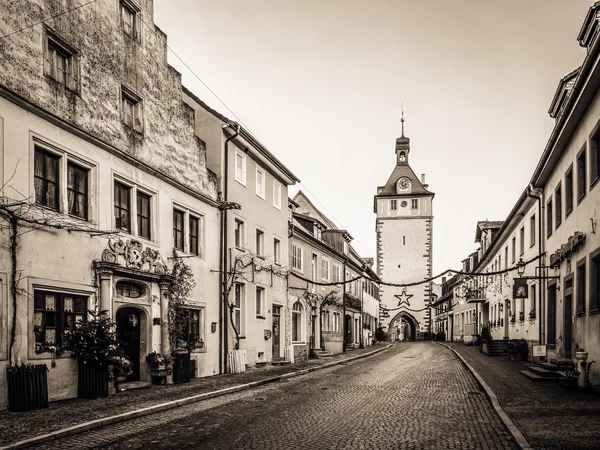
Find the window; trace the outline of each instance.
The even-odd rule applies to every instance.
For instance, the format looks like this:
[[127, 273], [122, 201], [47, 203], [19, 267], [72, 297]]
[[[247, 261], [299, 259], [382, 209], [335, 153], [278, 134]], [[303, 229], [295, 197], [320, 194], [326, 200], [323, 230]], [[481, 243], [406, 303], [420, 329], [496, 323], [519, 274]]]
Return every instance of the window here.
[[185, 308], [186, 314], [184, 319], [187, 323], [187, 326], [183, 326], [180, 332], [179, 338], [189, 344], [193, 348], [203, 348], [205, 341], [204, 337], [205, 335], [204, 316], [205, 318], [204, 308]]
[[397, 200], [390, 200], [390, 210], [397, 210]]
[[586, 310], [585, 293], [586, 295], [586, 262], [585, 257], [577, 263], [576, 276], [576, 311], [579, 316], [585, 314]]
[[265, 199], [265, 171], [261, 168], [257, 166], [256, 169], [256, 195], [263, 199]]
[[528, 314], [532, 311], [536, 311], [537, 295], [537, 288], [536, 284], [531, 284], [530, 287], [531, 296], [531, 300], [530, 311], [526, 311], [526, 314]]
[[79, 87], [79, 79], [78, 56], [77, 52], [51, 31], [46, 28], [45, 47], [45, 74], [56, 82], [73, 91], [78, 91]]
[[244, 334], [243, 308], [245, 296], [245, 285], [241, 283], [235, 283], [235, 292], [234, 315], [234, 324], [237, 331], [240, 336]]
[[116, 286], [116, 290], [118, 294], [123, 297], [130, 298], [138, 298], [142, 297], [145, 293], [145, 288], [141, 285], [135, 283], [123, 281], [119, 281]]
[[122, 86], [121, 96], [122, 108], [122, 121], [130, 128], [141, 133], [143, 132], [143, 108], [142, 99], [132, 91]]
[[88, 214], [88, 176], [89, 170], [79, 166], [71, 162], [68, 162], [67, 169], [67, 187], [68, 209], [68, 214], [87, 220]]
[[282, 185], [278, 181], [274, 180], [273, 181], [273, 206], [278, 209], [281, 210], [281, 205]]
[[235, 242], [235, 246], [240, 249], [244, 248], [245, 242], [245, 237], [244, 222], [238, 219], [235, 219], [235, 233], [234, 238]]
[[151, 196], [144, 193], [138, 191], [137, 196], [137, 219], [138, 235], [147, 239], [151, 240], [150, 223], [150, 210]]
[[256, 252], [258, 256], [264, 256], [264, 232], [260, 230], [256, 229]]
[[340, 318], [341, 314], [338, 312], [334, 312], [333, 315], [334, 322], [333, 327], [334, 328], [333, 331], [339, 333], [340, 331]]
[[191, 215], [189, 217], [189, 253], [196, 255], [200, 255], [200, 247], [199, 243], [200, 231], [200, 219]]
[[131, 231], [130, 222], [130, 187], [119, 182], [115, 181], [114, 186], [114, 206], [115, 228], [119, 231], [124, 231], [128, 233]]
[[504, 255], [505, 261], [505, 267], [503, 268], [507, 269], [508, 267], [509, 256], [508, 251], [508, 246], [505, 247], [505, 253], [504, 251], [505, 257]]
[[412, 199], [411, 202], [411, 209], [415, 210], [419, 208], [419, 200], [417, 199]]
[[600, 127], [597, 127], [593, 135], [590, 139], [590, 187], [594, 185], [600, 177], [600, 148], [599, 144], [600, 140]]
[[[516, 258], [516, 236], [512, 238], [512, 257], [511, 262], [514, 263]], [[500, 269], [500, 264], [499, 267]]]
[[553, 228], [552, 224], [553, 216], [553, 207], [552, 198], [550, 198], [550, 199], [547, 203], [547, 209], [546, 213], [547, 217], [547, 235], [548, 237], [552, 235]]
[[265, 289], [261, 287], [256, 287], [256, 316], [259, 317], [264, 318], [265, 314], [264, 315], [265, 305]]
[[302, 332], [303, 326], [302, 324], [303, 320], [303, 308], [302, 304], [298, 300], [293, 304], [292, 313], [292, 342], [303, 342], [302, 336]]
[[301, 271], [303, 270], [303, 254], [302, 256], [303, 251], [302, 247], [299, 246], [295, 244], [292, 244], [292, 268]]
[[235, 180], [239, 182], [245, 186], [246, 184], [246, 156], [240, 150], [236, 150], [235, 155]]
[[577, 197], [579, 202], [585, 197], [586, 191], [586, 151], [585, 146], [581, 151], [577, 157]]
[[534, 247], [536, 240], [536, 217], [534, 213], [530, 218], [530, 247]]
[[524, 253], [525, 245], [525, 228], [523, 225], [520, 230], [520, 253], [521, 257]]
[[562, 187], [560, 182], [556, 188], [554, 197], [555, 207], [554, 206], [555, 212], [555, 228], [558, 229], [561, 223], [562, 219]]
[[600, 311], [600, 248], [590, 255], [590, 272], [589, 276], [590, 284], [590, 312], [596, 312]]
[[59, 211], [59, 157], [36, 146], [34, 161], [34, 177], [35, 199], [36, 204]]
[[121, 0], [120, 4], [121, 20], [121, 26], [125, 34], [138, 41], [140, 40], [141, 32], [141, 13], [139, 8], [133, 2], [125, 0]]
[[567, 217], [570, 214], [573, 208], [573, 166], [571, 165], [567, 171], [565, 177], [565, 211]]
[[73, 329], [78, 320], [84, 320], [84, 316], [88, 306], [88, 297], [47, 291], [34, 290], [34, 315], [33, 322], [36, 346], [61, 345], [66, 332]]
[[330, 265], [330, 261], [324, 258], [322, 258], [322, 279], [329, 281], [330, 277], [330, 271], [329, 269]]
[[281, 262], [281, 242], [278, 238], [274, 238], [274, 253], [273, 251], [274, 258], [274, 262], [278, 264], [282, 263]]
[[341, 280], [341, 267], [338, 265], [334, 264], [333, 267], [333, 282], [340, 282]]
[[174, 248], [183, 251], [184, 249], [184, 222], [185, 212], [175, 209], [173, 211], [173, 244]]

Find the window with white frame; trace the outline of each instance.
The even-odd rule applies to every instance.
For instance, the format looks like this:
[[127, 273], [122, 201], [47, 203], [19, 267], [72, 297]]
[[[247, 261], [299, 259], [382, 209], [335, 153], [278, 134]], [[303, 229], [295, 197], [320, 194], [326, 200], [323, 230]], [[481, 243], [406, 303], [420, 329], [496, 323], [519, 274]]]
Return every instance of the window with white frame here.
[[261, 229], [256, 229], [256, 254], [259, 256], [264, 256], [264, 233]]
[[79, 91], [79, 56], [77, 52], [55, 33], [46, 27], [44, 41], [45, 60], [44, 73], [56, 82], [73, 91]]
[[89, 220], [90, 200], [90, 176], [91, 168], [85, 166], [77, 160], [64, 152], [46, 147], [40, 143], [34, 145], [34, 184], [35, 204], [85, 220]]
[[296, 301], [293, 305], [292, 310], [292, 342], [303, 342], [303, 323], [304, 309], [300, 301]]
[[182, 206], [176, 205], [173, 209], [173, 248], [192, 255], [203, 256], [203, 235], [204, 229], [203, 216]]
[[245, 186], [246, 184], [246, 155], [236, 148], [235, 157], [235, 180]]
[[264, 169], [261, 168], [257, 166], [256, 169], [256, 195], [263, 199], [265, 199], [265, 181], [266, 177]]
[[245, 331], [244, 322], [244, 314], [245, 292], [245, 285], [241, 283], [235, 283], [234, 296], [233, 314], [234, 318], [234, 324], [237, 331], [240, 336], [243, 336]]
[[338, 264], [333, 264], [333, 282], [340, 282], [341, 280], [341, 266], [337, 265]]
[[240, 219], [235, 219], [234, 242], [236, 247], [240, 249], [243, 249], [245, 245], [245, 226], [244, 222]]
[[262, 318], [266, 317], [265, 316], [265, 302], [266, 302], [265, 298], [266, 292], [264, 288], [262, 287], [258, 287], [257, 285], [256, 290], [256, 295], [255, 299], [256, 303], [256, 316]]
[[121, 103], [122, 107], [121, 112], [123, 123], [136, 132], [143, 133], [143, 103], [141, 98], [131, 90], [123, 86], [122, 85], [121, 94]]
[[78, 320], [82, 320], [88, 307], [89, 297], [87, 296], [43, 290], [34, 290], [34, 310], [33, 325], [35, 338], [36, 348], [42, 348], [51, 345], [60, 346], [63, 342], [65, 334], [74, 329]]
[[302, 247], [298, 246], [299, 245], [293, 243], [292, 246], [292, 268], [301, 271], [303, 271], [303, 251]]
[[391, 200], [390, 201], [390, 210], [397, 210], [397, 200], [395, 199]]
[[333, 313], [334, 325], [333, 330], [334, 332], [339, 333], [341, 328], [340, 327], [340, 319], [341, 315], [339, 312], [335, 312]]
[[322, 268], [321, 266], [322, 272], [322, 279], [328, 281], [329, 281], [330, 277], [330, 262], [327, 258], [322, 258]]
[[282, 184], [276, 180], [273, 180], [273, 206], [278, 209], [281, 210]]
[[411, 209], [414, 210], [418, 209], [419, 207], [419, 200], [417, 199], [412, 199], [411, 202]]
[[281, 242], [278, 238], [274, 238], [273, 255], [274, 262], [277, 264], [281, 264]]
[[141, 35], [141, 11], [140, 7], [130, 0], [120, 0], [121, 27], [124, 33], [133, 39], [139, 42]]

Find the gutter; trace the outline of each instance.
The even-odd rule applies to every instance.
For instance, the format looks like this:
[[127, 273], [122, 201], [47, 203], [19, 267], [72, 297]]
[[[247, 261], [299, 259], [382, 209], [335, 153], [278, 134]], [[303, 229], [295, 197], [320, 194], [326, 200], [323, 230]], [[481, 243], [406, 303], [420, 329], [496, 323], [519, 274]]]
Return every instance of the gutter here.
[[[227, 315], [228, 309], [228, 299], [226, 298], [227, 268], [227, 259], [226, 255], [227, 251], [227, 211], [225, 207], [228, 197], [228, 143], [239, 134], [239, 125], [236, 124], [236, 129], [235, 133], [226, 139], [224, 143], [223, 153], [224, 161], [223, 190], [223, 196], [221, 204], [219, 207], [220, 211], [220, 223], [221, 227], [220, 240], [220, 276], [221, 276], [219, 293], [221, 300], [219, 309], [220, 313], [221, 327], [221, 332], [219, 338], [220, 344], [219, 361], [220, 373], [226, 373], [227, 369], [228, 335]], [[225, 127], [230, 127], [230, 124], [226, 124]]]

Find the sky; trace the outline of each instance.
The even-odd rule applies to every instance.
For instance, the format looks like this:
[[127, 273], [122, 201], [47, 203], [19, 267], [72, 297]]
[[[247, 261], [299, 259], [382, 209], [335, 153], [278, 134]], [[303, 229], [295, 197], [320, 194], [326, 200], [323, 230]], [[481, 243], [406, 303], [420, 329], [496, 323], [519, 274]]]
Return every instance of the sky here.
[[243, 124], [302, 181], [290, 190], [290, 197], [301, 188], [324, 212], [354, 236], [353, 246], [363, 257], [375, 256], [375, 219], [373, 201], [377, 186], [384, 185], [395, 166], [395, 140], [401, 133], [401, 104], [405, 106], [405, 133], [411, 140], [410, 165], [418, 176], [425, 172], [429, 189], [434, 192], [434, 274], [460, 265], [460, 261], [479, 247], [474, 241], [477, 220], [504, 220], [527, 185], [555, 124], [547, 113], [559, 80], [581, 64], [586, 53], [575, 40], [593, 0], [230, 0], [155, 0], [155, 22], [168, 36], [169, 62], [183, 74], [183, 84], [214, 108]]

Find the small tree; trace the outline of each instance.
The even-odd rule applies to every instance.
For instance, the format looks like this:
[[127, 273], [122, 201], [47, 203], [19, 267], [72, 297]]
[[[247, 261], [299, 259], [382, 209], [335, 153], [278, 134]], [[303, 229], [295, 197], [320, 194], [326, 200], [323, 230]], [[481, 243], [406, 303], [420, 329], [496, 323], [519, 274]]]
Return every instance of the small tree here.
[[192, 343], [191, 331], [189, 325], [190, 321], [191, 311], [186, 305], [191, 292], [196, 285], [191, 268], [174, 252], [174, 266], [171, 272], [174, 279], [169, 288], [168, 328], [171, 346], [171, 350], [178, 348], [178, 341], [182, 341], [186, 342], [186, 348], [190, 350]]

